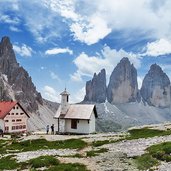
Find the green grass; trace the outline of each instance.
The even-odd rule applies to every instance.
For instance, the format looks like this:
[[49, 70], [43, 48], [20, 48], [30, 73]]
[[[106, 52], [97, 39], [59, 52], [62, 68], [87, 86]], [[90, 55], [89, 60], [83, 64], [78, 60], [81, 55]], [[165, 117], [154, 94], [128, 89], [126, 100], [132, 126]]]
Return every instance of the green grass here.
[[158, 165], [158, 163], [159, 163], [157, 159], [153, 158], [150, 154], [144, 154], [144, 155], [137, 157], [136, 156], [135, 162], [137, 166], [138, 169], [141, 170], [147, 170], [156, 165]]
[[44, 166], [48, 167], [54, 165], [59, 165], [60, 162], [55, 157], [51, 156], [40, 156], [40, 157], [32, 159], [27, 162], [30, 167], [31, 165], [31, 168], [37, 168], [46, 167]]
[[16, 163], [16, 159], [12, 158], [15, 156], [7, 156], [9, 157], [4, 157], [0, 159], [0, 170], [14, 170], [14, 169], [19, 171], [21, 170], [28, 169], [31, 171], [36, 171], [40, 169], [42, 167], [46, 167], [45, 171], [88, 171], [86, 168], [86, 166], [78, 163], [74, 163], [74, 164], [69, 163], [65, 164], [66, 163], [61, 163], [53, 156], [41, 156], [37, 158], [32, 159], [25, 162]]
[[170, 156], [171, 152], [171, 142], [166, 142], [159, 144], [151, 146], [152, 147], [147, 148], [147, 151], [155, 158], [159, 160], [166, 161], [166, 162], [170, 162], [171, 160], [171, 154]]
[[12, 152], [16, 152], [17, 149], [19, 151], [17, 152], [34, 151], [44, 149], [80, 149], [85, 147], [86, 145], [87, 147], [87, 143], [80, 139], [71, 139], [60, 141], [48, 141], [44, 139], [37, 139], [35, 140], [30, 140], [19, 142], [18, 142], [15, 140], [14, 140], [10, 143], [9, 143], [2, 148], [0, 148], [0, 152], [1, 154], [8, 153], [8, 151]]
[[88, 157], [96, 156], [100, 154], [101, 153], [107, 152], [109, 150], [105, 148], [100, 148], [102, 149], [96, 150], [88, 151], [86, 155]]
[[9, 170], [16, 169], [20, 166], [19, 163], [16, 162], [16, 159], [12, 158], [15, 156], [10, 155], [12, 156], [2, 157], [0, 160], [0, 170]]
[[144, 128], [140, 129], [133, 129], [128, 131], [130, 134], [131, 135], [126, 138], [128, 140], [135, 139], [144, 138], [148, 138], [152, 137], [159, 136], [171, 135], [171, 130], [165, 130], [167, 131], [162, 130], [152, 129], [147, 128]]
[[156, 145], [151, 146], [146, 149], [148, 153], [145, 154], [141, 156], [137, 157], [136, 157], [135, 161], [137, 165], [138, 169], [142, 170], [146, 170], [151, 168], [151, 167], [159, 164], [161, 160], [162, 161], [169, 162], [171, 161], [171, 142], [163, 142], [165, 143], [161, 143]]

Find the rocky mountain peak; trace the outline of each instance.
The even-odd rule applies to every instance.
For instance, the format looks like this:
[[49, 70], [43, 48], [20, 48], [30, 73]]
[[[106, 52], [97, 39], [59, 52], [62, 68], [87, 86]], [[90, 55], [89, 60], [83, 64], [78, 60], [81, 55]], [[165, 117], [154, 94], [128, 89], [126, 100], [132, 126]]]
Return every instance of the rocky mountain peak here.
[[154, 64], [152, 65], [151, 65], [150, 69], [144, 78], [141, 89], [141, 95], [144, 101], [148, 103], [150, 105], [152, 105], [156, 107], [169, 107], [171, 103], [170, 86], [170, 81], [168, 76], [163, 71], [159, 65], [155, 64]]
[[12, 45], [9, 38], [7, 37], [3, 37], [0, 43], [0, 71], [3, 73], [8, 75], [9, 69], [12, 70], [14, 70], [12, 69], [19, 66], [16, 60], [15, 53], [14, 53]]
[[121, 60], [114, 69], [110, 77], [109, 84], [107, 90], [107, 98], [110, 103], [117, 104], [130, 102], [138, 100], [137, 99], [138, 91], [137, 76], [137, 72], [133, 64], [132, 65], [127, 57], [125, 57], [121, 59]]
[[[20, 102], [27, 110], [31, 112], [35, 112], [38, 108], [38, 104], [43, 104], [43, 100], [40, 93], [37, 92], [36, 88], [33, 83], [30, 76], [24, 68], [19, 66], [17, 62], [13, 48], [9, 38], [7, 37], [3, 37], [0, 44], [0, 70], [1, 78], [6, 78], [5, 83], [4, 83], [3, 79], [0, 80], [2, 84], [1, 85], [0, 87], [1, 91], [0, 95], [0, 99], [11, 99], [20, 101]], [[7, 85], [7, 83], [11, 90], [10, 94], [6, 89], [5, 91], [5, 85]]]
[[99, 74], [94, 73], [93, 79], [89, 81], [86, 82], [86, 94], [84, 100], [84, 102], [94, 102], [101, 103], [105, 102], [106, 98], [106, 73], [105, 69], [102, 69]]

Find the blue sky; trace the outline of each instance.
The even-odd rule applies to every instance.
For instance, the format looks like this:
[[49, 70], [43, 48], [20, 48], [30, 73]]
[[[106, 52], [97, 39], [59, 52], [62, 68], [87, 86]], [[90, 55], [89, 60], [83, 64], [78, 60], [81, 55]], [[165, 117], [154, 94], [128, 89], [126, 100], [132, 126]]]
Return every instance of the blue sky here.
[[85, 94], [85, 83], [92, 78], [94, 72], [98, 73], [104, 67], [107, 72], [107, 81], [112, 71], [122, 57], [128, 57], [138, 71], [138, 82], [140, 87], [144, 76], [148, 71], [151, 64], [156, 63], [160, 65], [171, 79], [171, 0], [93, 0], [9, 0], [0, 0], [0, 37], [9, 36], [14, 48], [18, 62], [27, 70], [37, 88], [41, 93], [44, 98], [54, 101], [60, 101], [59, 94], [66, 86], [71, 95], [71, 102], [78, 102], [82, 100]]

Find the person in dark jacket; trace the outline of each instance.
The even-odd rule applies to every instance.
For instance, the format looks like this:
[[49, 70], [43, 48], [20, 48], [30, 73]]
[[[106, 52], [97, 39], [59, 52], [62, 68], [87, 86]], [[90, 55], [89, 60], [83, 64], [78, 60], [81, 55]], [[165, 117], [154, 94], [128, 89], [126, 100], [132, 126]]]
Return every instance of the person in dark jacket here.
[[51, 134], [54, 134], [54, 124], [52, 124], [51, 129]]
[[0, 135], [3, 137], [4, 134], [2, 129], [0, 129]]
[[50, 133], [49, 132], [49, 125], [47, 125], [46, 128], [46, 134]]

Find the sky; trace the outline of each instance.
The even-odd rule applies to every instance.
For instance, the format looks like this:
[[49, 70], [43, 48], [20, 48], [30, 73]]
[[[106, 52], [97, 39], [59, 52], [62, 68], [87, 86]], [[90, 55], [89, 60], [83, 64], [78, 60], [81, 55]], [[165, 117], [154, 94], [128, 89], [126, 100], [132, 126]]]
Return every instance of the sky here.
[[85, 87], [86, 81], [92, 79], [94, 72], [99, 73], [101, 69], [105, 68], [107, 75], [107, 83], [111, 73], [119, 61], [124, 57], [128, 57], [131, 62], [136, 67], [138, 75], [138, 85], [141, 89], [142, 80], [149, 69], [151, 64], [155, 63], [159, 64], [171, 80], [171, 0], [90, 0], [0, 0], [0, 39], [4, 36], [9, 36], [19, 64], [27, 70], [38, 91], [41, 92], [42, 96], [48, 100], [60, 102], [60, 94], [66, 87], [70, 94], [70, 98], [71, 102], [79, 102], [83, 100], [85, 93]]

